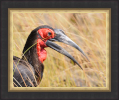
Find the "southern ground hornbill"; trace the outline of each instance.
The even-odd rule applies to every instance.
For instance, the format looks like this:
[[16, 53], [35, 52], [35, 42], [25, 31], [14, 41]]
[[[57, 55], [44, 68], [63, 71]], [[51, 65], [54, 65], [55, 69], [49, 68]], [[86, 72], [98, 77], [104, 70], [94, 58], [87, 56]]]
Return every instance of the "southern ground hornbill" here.
[[41, 26], [40, 26], [33, 30], [28, 37], [25, 45], [23, 50], [23, 54], [24, 54], [21, 59], [17, 57], [13, 56], [13, 81], [15, 88], [16, 86], [21, 87], [35, 87], [39, 85], [41, 80], [43, 76], [43, 71], [44, 69], [43, 62], [46, 58], [47, 54], [46, 50], [43, 48], [48, 47], [49, 47], [53, 49], [66, 56], [75, 62], [81, 68], [82, 68], [79, 64], [67, 51], [56, 44], [55, 45], [54, 41], [62, 42], [71, 46], [72, 46], [78, 50], [88, 59], [87, 57], [78, 45], [75, 43], [69, 38], [66, 35], [62, 30], [58, 29], [53, 29], [52, 27], [45, 25]]

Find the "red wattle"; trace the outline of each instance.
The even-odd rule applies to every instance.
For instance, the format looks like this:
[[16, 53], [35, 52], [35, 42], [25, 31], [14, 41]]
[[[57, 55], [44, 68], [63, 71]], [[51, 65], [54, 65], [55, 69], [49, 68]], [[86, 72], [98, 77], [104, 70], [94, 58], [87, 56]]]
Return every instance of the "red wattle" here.
[[43, 48], [47, 47], [44, 42], [40, 39], [37, 39], [37, 46], [36, 47], [39, 60], [43, 63], [43, 62], [46, 58], [47, 57], [47, 53], [45, 49]]

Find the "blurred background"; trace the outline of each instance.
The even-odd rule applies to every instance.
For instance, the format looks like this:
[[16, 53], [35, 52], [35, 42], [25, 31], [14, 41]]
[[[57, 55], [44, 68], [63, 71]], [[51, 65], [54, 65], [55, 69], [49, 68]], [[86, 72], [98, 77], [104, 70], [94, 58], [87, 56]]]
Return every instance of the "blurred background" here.
[[77, 50], [74, 48], [65, 44], [56, 42], [56, 43], [62, 47], [72, 55], [78, 62], [82, 67], [85, 70], [83, 70], [77, 65], [72, 61], [63, 55], [49, 48], [46, 48], [47, 52], [47, 58], [43, 63], [45, 67], [44, 66], [44, 71], [43, 78], [39, 86], [40, 87], [106, 87], [106, 13], [24, 13], [20, 12], [22, 13], [14, 13], [13, 16], [13, 55], [21, 58], [23, 49], [27, 38], [31, 31], [37, 27], [41, 25], [48, 25], [54, 28], [62, 29], [68, 37], [78, 44], [78, 45], [85, 53], [88, 57], [90, 61], [90, 62]]

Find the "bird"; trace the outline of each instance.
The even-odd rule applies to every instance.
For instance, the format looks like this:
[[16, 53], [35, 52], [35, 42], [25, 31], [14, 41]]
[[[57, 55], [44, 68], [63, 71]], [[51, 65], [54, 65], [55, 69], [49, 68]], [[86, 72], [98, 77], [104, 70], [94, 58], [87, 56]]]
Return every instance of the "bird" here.
[[13, 56], [13, 81], [14, 87], [37, 87], [40, 83], [43, 77], [44, 67], [43, 63], [44, 61], [47, 57], [47, 51], [43, 48], [49, 47], [54, 50], [66, 56], [70, 59], [75, 63], [83, 70], [83, 69], [79, 63], [64, 49], [55, 43], [53, 42], [61, 42], [65, 44], [69, 45], [75, 48], [79, 51], [89, 60], [88, 58], [81, 48], [66, 35], [63, 30], [59, 29], [52, 28], [51, 26], [47, 25], [42, 25], [40, 26], [39, 26], [33, 30], [32, 30], [27, 39], [22, 52], [23, 54], [21, 58], [19, 58], [15, 56]]

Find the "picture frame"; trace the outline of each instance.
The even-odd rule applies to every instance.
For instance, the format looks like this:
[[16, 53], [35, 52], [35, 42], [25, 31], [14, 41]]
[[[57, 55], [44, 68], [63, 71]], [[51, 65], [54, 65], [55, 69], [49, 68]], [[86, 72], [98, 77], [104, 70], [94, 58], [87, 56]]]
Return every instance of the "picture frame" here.
[[[7, 85], [1, 84], [2, 90], [3, 90], [2, 93], [3, 94], [2, 97], [5, 98], [17, 98], [18, 95], [20, 99], [21, 98], [29, 98], [31, 96], [33, 98], [44, 98], [42, 99], [51, 98], [63, 98], [65, 95], [67, 99], [70, 98], [83, 98], [86, 96], [80, 95], [79, 94], [79, 93], [88, 95], [87, 96], [86, 98], [90, 97], [95, 98], [99, 97], [98, 94], [99, 91], [101, 95], [102, 92], [107, 92], [108, 95], [106, 97], [112, 96], [108, 94], [110, 93], [111, 95], [111, 93], [113, 94], [112, 98], [116, 98], [114, 96], [115, 92], [113, 93], [112, 93], [113, 89], [118, 85], [114, 85], [111, 90], [111, 87], [112, 85], [117, 83], [119, 81], [116, 81], [116, 83], [111, 82], [114, 79], [116, 79], [116, 77], [111, 80], [110, 78], [116, 76], [113, 74], [112, 67], [110, 66], [109, 68], [111, 69], [107, 72], [109, 72], [109, 80], [107, 80], [112, 83], [110, 84], [107, 90], [92, 90], [91, 92], [91, 89], [87, 90], [84, 89], [80, 91], [78, 89], [76, 90], [71, 89], [67, 90], [65, 87], [63, 91], [57, 88], [56, 90], [53, 90], [53, 88], [50, 88], [48, 92], [48, 89], [41, 89], [40, 91], [35, 89], [36, 90], [34, 90], [30, 88], [25, 88], [25, 91], [18, 89], [19, 91], [15, 90], [13, 91], [9, 91], [12, 90], [9, 83], [10, 81], [10, 68], [9, 66], [11, 62], [9, 56], [11, 53], [9, 51], [11, 50], [9, 46], [11, 45], [10, 40], [10, 35], [12, 34], [9, 34], [10, 30], [9, 26], [10, 24], [10, 20], [8, 16], [8, 20], [6, 20], [4, 16], [5, 16], [5, 10], [8, 15], [9, 17], [10, 12], [10, 10], [12, 9], [12, 5], [15, 10], [15, 6], [18, 5], [21, 6], [23, 2], [17, 3], [19, 2], [14, 2], [16, 5], [15, 4], [14, 6], [12, 1], [11, 3], [10, 1], [8, 6], [8, 3], [9, 2], [4, 1], [3, 3], [2, 1], [2, 8], [1, 10], [2, 14], [1, 19], [2, 17], [2, 24], [1, 31], [2, 29], [2, 34], [3, 38], [5, 37], [3, 33], [3, 30], [5, 33], [5, 29], [3, 27], [4, 26], [3, 21], [6, 22], [8, 21], [8, 40], [2, 40], [2, 47], [3, 47], [1, 51], [3, 52], [3, 50], [6, 51], [4, 48], [5, 43], [8, 43], [8, 62], [8, 67], [6, 65], [5, 69], [3, 66], [7, 63], [3, 62], [5, 58], [4, 57], [7, 57], [7, 56], [5, 56], [5, 53], [1, 53], [2, 55], [2, 63], [3, 63], [1, 72], [2, 72], [1, 78], [3, 83], [9, 84]], [[110, 41], [108, 42], [112, 43], [113, 39], [112, 38], [113, 34], [111, 34], [113, 30], [112, 26], [113, 27], [117, 25], [118, 24], [114, 24], [113, 26], [113, 20], [116, 20], [116, 18], [112, 17], [113, 11], [114, 10], [108, 7], [106, 8], [100, 6], [103, 9], [107, 9], [111, 15], [109, 16], [111, 16], [109, 20], [110, 20], [109, 25], [110, 25], [109, 28], [110, 34], [109, 39]], [[99, 9], [94, 7], [92, 8], [90, 8], [92, 6], [87, 6], [86, 3], [75, 1], [75, 3], [71, 5], [73, 6], [73, 5], [77, 8], [70, 7], [70, 9], [78, 9], [78, 6], [82, 4], [84, 4], [85, 5], [84, 8], [81, 7], [79, 8], [82, 9]], [[113, 62], [111, 54], [112, 50], [111, 47], [116, 48], [113, 50], [116, 50], [117, 44], [113, 46], [113, 45], [110, 44], [109, 47], [109, 58], [108, 60], [110, 64], [108, 65], [110, 65], [114, 64], [110, 62]], [[29, 5], [24, 8], [28, 10], [28, 6], [32, 6], [30, 4], [33, 3], [32, 7], [34, 5], [37, 3], [31, 2], [25, 2], [26, 6], [27, 4]], [[53, 1], [51, 2], [55, 3], [61, 7], [57, 8], [54, 9], [64, 9], [64, 5], [61, 6], [55, 2]], [[4, 76], [2, 75], [6, 73], [4, 73], [6, 68], [8, 68], [8, 74], [6, 75], [9, 75], [5, 77], [5, 74]], [[50, 2], [39, 2], [39, 4], [43, 6], [42, 4], [46, 5]], [[69, 4], [68, 2], [67, 9], [65, 8], [67, 10], [72, 2], [72, 0]], [[116, 68], [117, 68], [115, 64], [115, 68], [114, 66], [113, 71], [114, 69], [116, 74], [117, 73]], [[105, 5], [109, 6], [112, 4], [106, 2]], [[51, 4], [53, 5], [49, 7], [53, 9], [56, 5], [53, 7], [54, 4]], [[28, 94], [32, 94], [29, 92], [35, 92], [31, 95], [26, 95]], [[100, 96], [100, 99], [102, 96], [102, 98], [106, 96], [105, 95]], [[91, 2], [88, 4], [98, 3], [92, 2], [92, 3]], [[116, 39], [113, 40], [115, 41], [113, 42], [117, 43]], [[10, 96], [10, 94], [14, 94], [14, 96]], [[44, 8], [40, 7], [43, 9], [47, 9], [48, 8]], [[3, 5], [7, 5], [6, 7], [4, 6], [3, 8]], [[6, 81], [7, 82], [4, 81], [8, 79], [8, 82]], [[30, 7], [29, 7], [30, 9], [34, 9]], [[115, 34], [117, 33], [115, 29]], [[37, 94], [40, 93], [40, 96]], [[25, 96], [20, 96], [20, 95], [24, 95]], [[102, 4], [100, 3], [98, 4], [98, 5]], [[85, 8], [86, 7], [85, 6], [88, 7], [88, 8]], [[116, 38], [116, 35], [114, 35], [115, 37]], [[116, 6], [115, 9], [117, 9]], [[22, 92], [26, 92], [24, 93], [22, 93]], [[19, 9], [21, 8], [16, 8]], [[3, 11], [4, 8], [4, 13]], [[5, 87], [7, 88], [2, 88]], [[58, 97], [56, 96], [59, 95]], [[62, 3], [64, 3], [63, 1]], [[25, 7], [21, 7], [23, 8]], [[116, 15], [115, 17], [117, 17]], [[114, 57], [113, 59], [115, 59]], [[114, 3], [115, 5], [115, 2]], [[37, 5], [38, 7], [38, 4]], [[6, 42], [7, 41], [9, 42]], [[115, 63], [115, 60], [114, 61]], [[6, 78], [7, 77], [9, 78]], [[35, 93], [36, 92], [38, 93]], [[83, 93], [84, 92], [86, 93]]]

